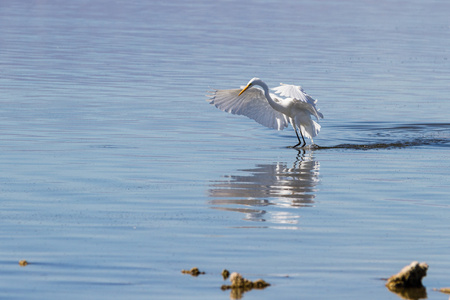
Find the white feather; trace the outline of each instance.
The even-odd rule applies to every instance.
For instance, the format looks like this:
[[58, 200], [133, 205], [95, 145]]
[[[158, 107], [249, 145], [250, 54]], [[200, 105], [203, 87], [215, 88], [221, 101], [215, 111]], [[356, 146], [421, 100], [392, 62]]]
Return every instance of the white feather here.
[[273, 109], [267, 101], [262, 91], [257, 88], [249, 88], [246, 92], [239, 96], [238, 95], [241, 89], [221, 90], [215, 90], [211, 92], [208, 99], [209, 103], [214, 105], [221, 110], [233, 114], [246, 116], [254, 120], [264, 126], [278, 130], [282, 130], [288, 126], [288, 121], [285, 115]]
[[[252, 78], [246, 86], [241, 89], [221, 90], [217, 90], [211, 91], [208, 99], [209, 103], [224, 111], [234, 114], [246, 116], [267, 127], [282, 130], [287, 127], [290, 121], [296, 132], [298, 128], [302, 136], [302, 142], [298, 136], [299, 142], [295, 147], [301, 144], [305, 145], [304, 136], [312, 140], [319, 133], [321, 126], [310, 117], [314, 116], [318, 119], [323, 118], [323, 114], [319, 112], [316, 106], [317, 101], [303, 91], [300, 86], [281, 84], [279, 87], [273, 88], [276, 94], [285, 98], [280, 98], [276, 95], [269, 93], [269, 89], [267, 85], [258, 78]], [[263, 89], [253, 88], [255, 85], [259, 86]]]

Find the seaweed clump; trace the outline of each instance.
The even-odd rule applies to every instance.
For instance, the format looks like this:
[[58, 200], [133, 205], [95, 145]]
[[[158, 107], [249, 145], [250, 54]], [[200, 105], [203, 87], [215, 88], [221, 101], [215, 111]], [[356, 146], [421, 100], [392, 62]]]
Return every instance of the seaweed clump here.
[[386, 286], [390, 291], [397, 294], [402, 298], [407, 299], [423, 299], [427, 298], [427, 293], [425, 288], [422, 283], [422, 278], [426, 276], [428, 265], [425, 263], [421, 263], [414, 261], [409, 265], [404, 267], [400, 272], [396, 274], [391, 276], [387, 281]]
[[230, 274], [230, 272], [226, 269], [224, 269], [221, 274], [222, 274], [223, 279], [225, 280], [229, 278]]
[[19, 265], [23, 267], [28, 265], [28, 262], [25, 260], [20, 260], [19, 263]]
[[234, 272], [230, 275], [230, 279], [231, 285], [222, 285], [222, 290], [235, 289], [243, 289], [244, 291], [248, 291], [254, 289], [263, 289], [271, 285], [262, 279], [259, 279], [255, 281], [252, 281], [245, 278], [240, 274], [236, 272]]
[[391, 276], [387, 281], [386, 285], [389, 289], [404, 288], [422, 288], [423, 286], [422, 282], [422, 278], [426, 276], [428, 268], [428, 265], [425, 263], [421, 263], [414, 261], [409, 265], [404, 267], [400, 272], [396, 274]]
[[206, 273], [202, 271], [201, 271], [196, 267], [193, 268], [189, 270], [182, 270], [181, 273], [185, 274], [189, 274], [196, 277], [197, 276], [204, 274]]

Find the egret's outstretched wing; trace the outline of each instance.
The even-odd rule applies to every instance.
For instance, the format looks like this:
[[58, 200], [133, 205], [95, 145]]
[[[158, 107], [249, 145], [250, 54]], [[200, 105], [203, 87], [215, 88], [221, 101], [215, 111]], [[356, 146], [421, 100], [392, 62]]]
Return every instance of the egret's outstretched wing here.
[[288, 126], [288, 121], [285, 115], [273, 109], [268, 102], [261, 90], [257, 88], [250, 88], [244, 93], [239, 96], [241, 89], [221, 90], [217, 90], [211, 91], [208, 99], [209, 103], [214, 105], [218, 108], [229, 113], [246, 116], [267, 127], [275, 129], [282, 130]]
[[281, 96], [297, 99], [298, 101], [303, 102], [310, 104], [309, 109], [314, 116], [318, 119], [323, 118], [323, 114], [319, 112], [319, 111], [316, 106], [317, 100], [313, 98], [306, 93], [304, 91], [301, 86], [290, 85], [281, 83], [280, 86], [273, 88], [274, 91]]
[[304, 102], [308, 102], [314, 105], [317, 101], [304, 92], [304, 91], [301, 86], [290, 85], [281, 83], [279, 87], [272, 88], [275, 92], [281, 96], [287, 97], [290, 98], [294, 98]]

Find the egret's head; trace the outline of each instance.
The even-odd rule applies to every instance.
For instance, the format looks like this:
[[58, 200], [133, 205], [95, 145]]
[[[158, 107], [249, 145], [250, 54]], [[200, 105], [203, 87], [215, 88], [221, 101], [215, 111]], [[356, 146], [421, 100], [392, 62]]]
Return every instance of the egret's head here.
[[260, 82], [261, 81], [260, 79], [255, 77], [256, 78], [252, 78], [248, 83], [244, 89], [242, 89], [242, 90], [239, 94], [239, 96], [243, 93], [249, 88], [256, 83]]

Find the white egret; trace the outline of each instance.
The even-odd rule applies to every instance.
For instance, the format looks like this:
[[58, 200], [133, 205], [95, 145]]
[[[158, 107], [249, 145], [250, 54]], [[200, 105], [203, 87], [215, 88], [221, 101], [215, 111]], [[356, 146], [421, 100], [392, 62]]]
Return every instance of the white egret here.
[[[313, 137], [317, 136], [321, 127], [318, 123], [311, 119], [311, 116], [315, 116], [317, 120], [324, 117], [316, 107], [317, 101], [304, 92], [300, 86], [282, 84], [278, 87], [271, 89], [280, 96], [269, 93], [268, 85], [258, 78], [252, 78], [243, 89], [216, 90], [212, 91], [207, 101], [223, 111], [234, 114], [246, 116], [267, 127], [279, 130], [286, 128], [290, 122], [295, 131], [299, 142], [294, 146], [294, 148], [302, 144], [303, 148], [306, 144], [304, 137], [310, 138], [313, 145]], [[252, 86], [260, 86], [262, 90], [258, 88]], [[298, 132], [299, 131], [302, 138], [301, 141]], [[287, 97], [282, 98], [278, 96]]]

